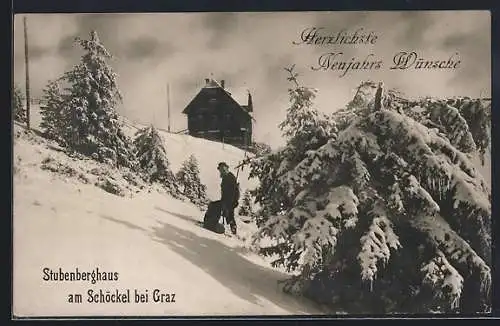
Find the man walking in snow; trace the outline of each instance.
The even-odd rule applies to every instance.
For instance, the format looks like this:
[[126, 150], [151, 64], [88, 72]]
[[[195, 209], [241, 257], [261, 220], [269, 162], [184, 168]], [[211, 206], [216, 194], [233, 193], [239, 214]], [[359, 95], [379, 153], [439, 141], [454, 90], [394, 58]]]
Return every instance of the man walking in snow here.
[[234, 217], [234, 210], [238, 204], [238, 186], [235, 175], [229, 171], [229, 166], [224, 162], [220, 162], [217, 167], [219, 171], [221, 179], [221, 212], [223, 217], [230, 226], [232, 233], [236, 235], [237, 229]]

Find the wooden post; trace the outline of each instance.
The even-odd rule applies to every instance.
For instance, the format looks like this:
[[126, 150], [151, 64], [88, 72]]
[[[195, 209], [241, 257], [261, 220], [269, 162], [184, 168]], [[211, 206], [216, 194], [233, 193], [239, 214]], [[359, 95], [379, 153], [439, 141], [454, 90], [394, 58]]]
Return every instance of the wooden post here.
[[169, 85], [167, 82], [167, 99], [168, 117], [168, 130], [169, 134], [171, 130], [171, 124], [170, 107], [170, 96]]
[[243, 136], [244, 139], [243, 139], [245, 151], [247, 151], [249, 147], [248, 136], [248, 131], [246, 127], [245, 130], [242, 132], [244, 133]]
[[29, 61], [28, 42], [27, 23], [27, 19], [25, 15], [23, 19], [24, 27], [25, 51], [25, 78], [26, 78], [25, 82], [25, 86], [26, 90], [25, 89], [26, 97], [26, 110], [27, 128], [29, 131], [30, 127], [30, 95], [29, 74]]

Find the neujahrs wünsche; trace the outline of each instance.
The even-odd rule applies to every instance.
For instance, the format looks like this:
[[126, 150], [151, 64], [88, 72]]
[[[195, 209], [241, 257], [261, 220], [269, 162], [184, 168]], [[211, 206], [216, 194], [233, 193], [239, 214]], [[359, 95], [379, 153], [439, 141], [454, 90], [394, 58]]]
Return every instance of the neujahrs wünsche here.
[[[340, 71], [340, 77], [345, 76], [349, 71], [362, 70], [380, 70], [383, 66], [383, 60], [379, 59], [373, 54], [368, 54], [365, 58], [352, 57], [348, 60], [342, 52], [331, 52], [320, 55], [316, 66], [311, 66], [311, 69], [316, 71], [321, 70], [325, 71], [329, 70], [336, 71]], [[459, 67], [460, 61], [458, 53], [455, 53], [447, 58], [428, 59], [421, 56], [415, 51], [408, 52], [402, 51], [395, 54], [393, 58], [393, 63], [389, 68], [392, 70], [408, 70], [412, 69], [417, 70], [455, 69]]]
[[[344, 29], [332, 34], [325, 33], [324, 28], [313, 27], [304, 29], [300, 35], [300, 41], [294, 41], [293, 45], [334, 46], [347, 46], [352, 45], [354, 51], [363, 52], [362, 46], [370, 46], [375, 44], [379, 37], [375, 32], [360, 28], [350, 32]], [[372, 53], [354, 56], [347, 54], [340, 50], [326, 52], [318, 56], [317, 63], [311, 67], [312, 70], [319, 71], [340, 71], [340, 77], [345, 76], [349, 71], [370, 70], [378, 70], [384, 67], [384, 59]], [[417, 51], [411, 51], [401, 50], [394, 54], [389, 69], [394, 70], [444, 70], [455, 69], [459, 67], [461, 61], [458, 53], [438, 58], [430, 58]]]

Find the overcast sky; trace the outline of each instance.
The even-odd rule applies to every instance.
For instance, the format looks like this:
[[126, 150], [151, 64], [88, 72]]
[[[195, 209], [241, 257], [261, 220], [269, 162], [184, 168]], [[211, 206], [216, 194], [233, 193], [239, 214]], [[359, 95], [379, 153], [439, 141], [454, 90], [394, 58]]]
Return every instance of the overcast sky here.
[[[354, 89], [363, 80], [381, 80], [389, 87], [396, 87], [410, 96], [453, 96], [457, 95], [490, 96], [491, 72], [491, 42], [490, 14], [486, 11], [451, 11], [447, 12], [318, 12], [296, 13], [186, 13], [144, 14], [46, 14], [28, 15], [30, 55], [30, 76], [33, 97], [40, 97], [42, 89], [49, 80], [59, 76], [78, 62], [82, 52], [71, 44], [75, 36], [87, 37], [91, 30], [96, 30], [102, 42], [115, 57], [110, 63], [119, 76], [118, 82], [125, 100], [118, 110], [130, 119], [164, 128], [168, 125], [166, 87], [169, 82], [173, 131], [186, 128], [186, 117], [180, 113], [203, 85], [206, 77], [225, 80], [228, 89], [233, 91], [239, 101], [247, 89], [252, 93], [255, 113], [254, 140], [269, 142], [273, 147], [282, 143], [277, 125], [283, 120], [287, 106], [289, 85], [283, 68], [294, 63], [304, 85], [318, 88], [317, 108], [325, 112], [332, 112], [343, 106], [352, 98]], [[304, 28], [323, 27], [322, 34], [334, 35], [343, 29], [350, 33], [361, 28], [378, 36], [374, 45], [296, 45]], [[400, 51], [416, 51], [422, 58], [446, 60], [453, 55], [461, 61], [457, 69], [436, 71], [391, 70], [393, 56]], [[342, 52], [341, 61], [350, 61], [353, 56], [362, 61], [368, 54], [373, 54], [372, 60], [383, 60], [383, 66], [377, 70], [351, 70], [343, 78], [338, 70], [314, 71], [310, 66], [317, 66], [319, 57], [326, 52]], [[22, 16], [16, 15], [14, 25], [14, 80], [24, 86], [24, 54]]]

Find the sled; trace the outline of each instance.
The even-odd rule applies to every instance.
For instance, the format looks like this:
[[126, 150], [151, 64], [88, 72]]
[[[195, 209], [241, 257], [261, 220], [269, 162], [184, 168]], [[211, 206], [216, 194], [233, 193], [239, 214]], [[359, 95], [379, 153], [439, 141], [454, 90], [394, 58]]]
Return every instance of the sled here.
[[235, 235], [231, 233], [227, 232], [223, 224], [219, 223], [217, 224], [215, 228], [209, 228], [204, 226], [203, 222], [198, 222], [200, 221], [196, 222], [196, 225], [215, 233], [218, 234], [224, 235], [225, 237], [238, 239], [243, 241], [246, 240], [242, 238], [238, 235]]
[[208, 230], [218, 234], [223, 234], [225, 233], [225, 229], [223, 225], [220, 223], [215, 224], [215, 226], [213, 227], [208, 227], [202, 222], [196, 222], [197, 225], [202, 227]]
[[228, 237], [232, 238], [235, 237], [239, 237], [226, 232], [226, 228], [224, 224], [219, 222], [221, 218], [225, 219], [221, 215], [221, 205], [219, 200], [214, 202], [210, 202], [207, 209], [202, 222], [197, 222], [197, 224], [206, 229], [218, 234], [223, 234]]
[[202, 226], [207, 229], [211, 231], [216, 233], [221, 234], [225, 233], [224, 225], [219, 222], [221, 215], [221, 205], [219, 201], [209, 203], [207, 210], [203, 219]]

